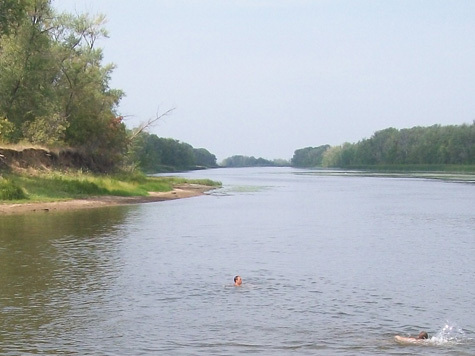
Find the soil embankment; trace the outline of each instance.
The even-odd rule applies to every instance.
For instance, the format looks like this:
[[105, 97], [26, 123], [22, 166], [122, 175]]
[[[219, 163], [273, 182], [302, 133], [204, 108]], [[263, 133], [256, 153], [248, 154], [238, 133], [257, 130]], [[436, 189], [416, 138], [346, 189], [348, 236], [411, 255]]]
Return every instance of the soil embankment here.
[[26, 148], [22, 149], [0, 148], [0, 173], [3, 171], [26, 171], [30, 169], [35, 170], [62, 170], [73, 169], [78, 170], [80, 169], [95, 172], [99, 168], [92, 159], [87, 157], [78, 151], [70, 149], [63, 149], [55, 151], [38, 148]]

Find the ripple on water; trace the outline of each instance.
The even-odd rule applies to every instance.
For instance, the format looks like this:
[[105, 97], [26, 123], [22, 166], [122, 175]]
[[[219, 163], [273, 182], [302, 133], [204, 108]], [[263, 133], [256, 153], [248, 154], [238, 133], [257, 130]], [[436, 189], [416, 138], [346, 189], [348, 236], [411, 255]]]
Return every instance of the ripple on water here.
[[[108, 210], [104, 212], [57, 215], [51, 214], [14, 222], [10, 217], [1, 230], [0, 288], [0, 354], [83, 354], [106, 355], [122, 354], [223, 355], [251, 354], [268, 355], [373, 355], [377, 354], [466, 355], [475, 353], [473, 318], [470, 314], [473, 302], [473, 202], [475, 198], [472, 186], [413, 180], [351, 177], [294, 176], [289, 170], [279, 170], [279, 174], [262, 171], [257, 178], [250, 170], [240, 170], [227, 194]], [[422, 329], [428, 330], [434, 342], [426, 347], [397, 345], [394, 341], [394, 334], [415, 335]], [[243, 276], [244, 285], [240, 289], [231, 285], [234, 274]], [[233, 186], [266, 188], [260, 189], [232, 190]]]

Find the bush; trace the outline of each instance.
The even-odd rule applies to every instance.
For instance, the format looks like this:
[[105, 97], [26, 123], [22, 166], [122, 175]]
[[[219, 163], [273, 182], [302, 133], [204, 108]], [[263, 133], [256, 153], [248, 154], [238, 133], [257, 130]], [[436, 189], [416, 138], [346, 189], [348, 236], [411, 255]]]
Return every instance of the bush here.
[[7, 143], [12, 141], [12, 136], [15, 130], [15, 125], [5, 118], [0, 118], [0, 142], [4, 142]]
[[34, 144], [54, 145], [63, 143], [66, 129], [67, 129], [68, 125], [67, 119], [56, 114], [49, 117], [38, 117], [33, 121], [29, 121], [23, 124], [23, 135], [28, 141]]
[[3, 179], [1, 180], [0, 181], [0, 200], [17, 200], [26, 199], [27, 197], [23, 189], [13, 182], [8, 180]]

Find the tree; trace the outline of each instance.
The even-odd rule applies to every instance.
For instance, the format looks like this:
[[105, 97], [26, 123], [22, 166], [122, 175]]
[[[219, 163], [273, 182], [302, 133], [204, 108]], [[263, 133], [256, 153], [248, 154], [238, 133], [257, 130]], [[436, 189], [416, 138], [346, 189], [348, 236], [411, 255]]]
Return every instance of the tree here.
[[18, 26], [18, 24], [21, 20], [23, 18], [26, 6], [26, 1], [18, 0], [2, 0], [0, 3], [0, 37], [4, 34], [9, 34], [13, 32]]
[[398, 130], [394, 128], [390, 128], [376, 132], [370, 139], [365, 139], [355, 144], [346, 143], [341, 146], [331, 148], [324, 153], [323, 166], [348, 167], [379, 165], [392, 165], [429, 164], [433, 165], [444, 164], [475, 164], [475, 121], [472, 125], [448, 126], [435, 125], [428, 127], [415, 127], [408, 129]]
[[152, 135], [147, 132], [141, 132], [140, 134], [136, 135], [133, 141], [131, 141], [128, 152], [129, 164], [133, 165], [133, 168], [138, 168], [144, 172], [149, 173], [153, 173], [158, 172], [161, 164], [160, 141], [156, 135]]
[[121, 90], [111, 89], [109, 83], [114, 66], [113, 64], [102, 65], [103, 55], [102, 50], [96, 47], [96, 41], [107, 36], [107, 32], [104, 28], [105, 18], [102, 14], [92, 17], [85, 15], [75, 16], [64, 14], [56, 18], [53, 35], [56, 45], [56, 55], [60, 68], [60, 74], [55, 83], [55, 87], [58, 93], [62, 116], [67, 118], [68, 124], [65, 134], [65, 142], [74, 147], [78, 147], [100, 160], [103, 164], [111, 166], [120, 159], [127, 149], [127, 136], [123, 119], [115, 110], [124, 94]]
[[322, 166], [325, 167], [342, 167], [341, 159], [342, 147], [343, 146], [332, 146], [324, 152], [322, 159]]
[[37, 117], [34, 121], [26, 122], [23, 126], [23, 136], [30, 142], [34, 144], [45, 144], [49, 146], [55, 146], [63, 143], [64, 135], [68, 125], [65, 118], [57, 114], [52, 116], [42, 117]]
[[107, 170], [119, 164], [128, 144], [128, 139], [122, 118], [116, 111], [124, 92], [109, 87], [110, 78], [114, 68], [113, 64], [102, 65], [103, 56], [102, 50], [95, 47], [98, 40], [108, 36], [104, 27], [105, 17], [101, 15], [94, 16], [84, 15], [55, 14], [48, 0], [11, 0], [1, 3], [0, 8], [8, 10], [7, 17], [0, 20], [1, 30], [0, 70], [0, 117], [13, 124], [13, 131], [2, 135], [2, 139], [16, 142], [20, 140], [47, 145], [66, 145], [77, 149], [90, 156], [97, 166]]
[[143, 131], [137, 135], [131, 143], [128, 156], [129, 163], [147, 173], [154, 173], [166, 170], [183, 170], [196, 168], [196, 166], [205, 167], [216, 167], [216, 157], [204, 148], [194, 149], [191, 145], [169, 138], [161, 138], [154, 134], [150, 134], [145, 131]]
[[225, 167], [270, 167], [275, 166], [275, 163], [269, 160], [260, 157], [256, 159], [254, 156], [235, 155], [231, 157], [224, 159], [221, 165]]
[[0, 79], [0, 116], [5, 117], [16, 126], [13, 140], [18, 141], [22, 136], [22, 128], [23, 124], [33, 120], [37, 117], [46, 116], [56, 112], [54, 92], [51, 85], [57, 73], [57, 66], [51, 53], [51, 41], [49, 36], [50, 24], [52, 17], [52, 10], [48, 0], [27, 0], [19, 3], [24, 6], [17, 12], [23, 14], [22, 19], [17, 19], [18, 23], [14, 31], [9, 31], [1, 37], [0, 67], [3, 73]]
[[196, 166], [200, 166], [210, 168], [217, 167], [217, 161], [216, 156], [212, 154], [207, 150], [203, 148], [199, 148], [197, 149], [193, 149], [194, 157], [194, 163]]
[[291, 160], [291, 165], [295, 167], [314, 167], [321, 166], [323, 161], [323, 155], [326, 150], [331, 146], [327, 145], [323, 145], [318, 147], [308, 147], [296, 150]]

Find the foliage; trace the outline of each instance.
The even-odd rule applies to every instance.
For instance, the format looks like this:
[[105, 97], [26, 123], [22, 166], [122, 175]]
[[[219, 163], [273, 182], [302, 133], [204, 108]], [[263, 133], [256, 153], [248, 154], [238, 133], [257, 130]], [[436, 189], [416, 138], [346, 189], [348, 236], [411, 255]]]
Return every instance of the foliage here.
[[308, 147], [296, 150], [291, 161], [291, 165], [295, 167], [312, 167], [321, 166], [322, 164], [324, 153], [330, 148], [329, 144], [317, 147]]
[[475, 121], [471, 124], [445, 126], [435, 125], [428, 127], [416, 127], [409, 129], [398, 130], [394, 128], [390, 128], [376, 132], [370, 139], [366, 139], [354, 144], [346, 143], [341, 146], [331, 147], [324, 154], [322, 166], [349, 168], [353, 167], [399, 165], [471, 165], [475, 164]]
[[0, 115], [15, 124], [16, 132], [15, 137], [18, 141], [21, 137], [21, 127], [24, 122], [33, 119], [37, 116], [42, 116], [48, 114], [55, 102], [51, 84], [56, 74], [57, 66], [51, 53], [52, 46], [47, 29], [49, 20], [52, 16], [52, 11], [49, 5], [49, 1], [43, 0], [31, 0], [22, 2], [23, 9], [23, 16], [14, 29], [1, 37], [0, 67], [2, 72], [0, 79]]
[[14, 124], [9, 121], [8, 119], [4, 118], [0, 118], [0, 142], [9, 142], [15, 129], [15, 128]]
[[129, 160], [136, 163], [141, 170], [148, 173], [154, 173], [166, 170], [182, 170], [195, 168], [197, 166], [201, 166], [209, 168], [216, 167], [216, 157], [204, 149], [194, 149], [191, 145], [169, 138], [161, 138], [156, 135], [145, 132], [140, 132], [135, 138], [131, 145], [129, 153]]
[[24, 1], [18, 0], [2, 0], [0, 3], [0, 36], [3, 34], [8, 34], [12, 32], [16, 27], [19, 22], [23, 16], [24, 8]]
[[0, 4], [1, 15], [0, 30], [0, 117], [6, 118], [13, 126], [9, 127], [7, 132], [3, 132], [4, 125], [0, 125], [0, 138], [11, 143], [22, 141], [38, 144], [53, 145], [64, 145], [80, 149], [89, 155], [106, 170], [111, 169], [119, 164], [128, 144], [128, 139], [122, 119], [116, 112], [117, 106], [123, 95], [122, 91], [110, 88], [109, 83], [114, 64], [102, 65], [103, 54], [101, 49], [96, 47], [97, 40], [108, 36], [104, 28], [105, 17], [101, 15], [92, 17], [85, 15], [56, 14], [52, 8], [50, 0], [3, 0]]
[[171, 111], [159, 116], [134, 132], [127, 132], [122, 118], [116, 111], [124, 93], [120, 90], [110, 88], [109, 84], [112, 73], [115, 68], [114, 64], [103, 64], [103, 52], [97, 45], [98, 41], [108, 36], [104, 26], [106, 18], [102, 15], [55, 13], [50, 0], [1, 0], [0, 8], [0, 142], [8, 144], [18, 143], [71, 148], [89, 157], [98, 171], [111, 172], [121, 167], [131, 144], [129, 159], [147, 172], [155, 172], [166, 166], [176, 169], [188, 169], [195, 166], [216, 167], [216, 157], [203, 149], [194, 149], [190, 145], [170, 139], [161, 139], [143, 132], [146, 127]]
[[0, 200], [15, 200], [26, 199], [27, 197], [25, 193], [21, 187], [16, 184], [16, 182], [2, 178], [1, 180], [0, 178]]
[[287, 167], [291, 165], [290, 161], [285, 159], [275, 159], [271, 162], [273, 162], [274, 166], [279, 167]]
[[236, 155], [227, 158], [222, 161], [221, 166], [226, 167], [269, 167], [278, 166], [278, 164], [274, 162], [260, 157], [258, 158], [240, 155]]
[[208, 168], [216, 167], [217, 163], [216, 156], [212, 154], [207, 150], [203, 148], [196, 148], [194, 149], [193, 150], [194, 158], [194, 162], [195, 166], [207, 167]]
[[69, 125], [65, 118], [56, 114], [50, 117], [37, 117], [32, 121], [25, 122], [23, 126], [23, 137], [33, 144], [45, 144], [51, 146], [63, 143], [65, 131]]

